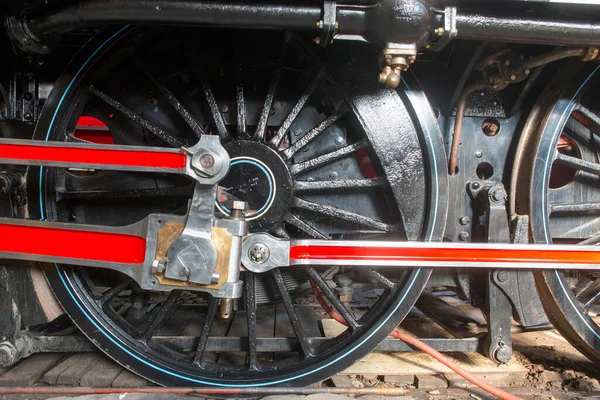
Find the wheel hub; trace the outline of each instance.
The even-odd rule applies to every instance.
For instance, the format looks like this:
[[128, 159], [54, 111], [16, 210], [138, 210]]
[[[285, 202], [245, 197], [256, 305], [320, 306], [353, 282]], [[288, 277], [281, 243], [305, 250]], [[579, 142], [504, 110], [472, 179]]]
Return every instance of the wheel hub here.
[[250, 230], [254, 232], [268, 231], [281, 222], [290, 206], [293, 186], [290, 172], [287, 165], [279, 155], [268, 146], [252, 141], [240, 140], [224, 145], [231, 158], [229, 174], [221, 181], [217, 207], [224, 215], [229, 215], [230, 211], [227, 206], [227, 200], [239, 200], [248, 203], [248, 208], [244, 213], [250, 225]]

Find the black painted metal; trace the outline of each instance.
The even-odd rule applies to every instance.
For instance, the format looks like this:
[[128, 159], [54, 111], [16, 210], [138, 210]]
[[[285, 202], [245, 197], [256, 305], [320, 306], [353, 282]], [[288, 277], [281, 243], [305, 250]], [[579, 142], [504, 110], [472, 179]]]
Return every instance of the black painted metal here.
[[457, 20], [458, 37], [466, 39], [510, 42], [517, 43], [528, 43], [578, 46], [585, 45], [600, 45], [600, 20], [585, 21], [579, 20], [569, 21], [557, 19], [548, 19], [517, 15], [501, 17], [479, 14], [464, 14], [458, 13]]
[[46, 12], [29, 20], [27, 25], [31, 33], [38, 37], [60, 33], [65, 30], [84, 25], [98, 25], [120, 23], [136, 23], [191, 24], [243, 28], [307, 30], [316, 30], [316, 23], [321, 17], [321, 8], [317, 6], [303, 6], [299, 4], [262, 4], [227, 1], [201, 1], [142, 0], [138, 1], [123, 0], [115, 1], [97, 0], [78, 3], [62, 7], [52, 12]]
[[[30, 335], [31, 347], [28, 354], [54, 352], [93, 352], [99, 350], [88, 339], [83, 336], [68, 335], [64, 336], [44, 336]], [[423, 342], [442, 352], [477, 352], [481, 338], [454, 339], [440, 338], [423, 338]], [[205, 351], [236, 352], [244, 352], [248, 350], [246, 337], [210, 337], [206, 339]], [[301, 348], [297, 338], [257, 338], [257, 352], [300, 352]], [[192, 351], [199, 344], [198, 337], [186, 336], [158, 336], [152, 339], [156, 344], [184, 351]], [[399, 339], [386, 339], [376, 347], [375, 351], [390, 352], [411, 352], [417, 350]], [[327, 342], [329, 338], [317, 337], [307, 337], [306, 341], [308, 346], [315, 348]]]

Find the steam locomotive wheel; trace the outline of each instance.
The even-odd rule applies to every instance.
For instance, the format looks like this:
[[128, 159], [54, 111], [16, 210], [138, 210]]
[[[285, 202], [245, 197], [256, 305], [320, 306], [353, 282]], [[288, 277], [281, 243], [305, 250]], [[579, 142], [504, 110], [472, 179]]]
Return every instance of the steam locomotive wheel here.
[[[445, 180], [436, 173], [444, 168], [443, 146], [432, 111], [419, 93], [408, 93], [404, 102], [396, 92], [379, 88], [352, 93], [330, 77], [327, 66], [299, 38], [254, 32], [219, 32], [217, 42], [213, 31], [170, 28], [123, 29], [115, 33], [103, 32], [82, 51], [59, 80], [41, 116], [35, 132], [36, 139], [62, 141], [87, 140], [129, 145], [190, 146], [203, 134], [218, 134], [231, 157], [230, 173], [221, 183], [215, 213], [228, 214], [227, 199], [240, 199], [250, 204], [246, 214], [252, 232], [268, 232], [281, 237], [353, 238], [376, 237], [433, 241], [440, 240], [445, 219]], [[372, 269], [281, 269], [267, 275], [243, 274], [245, 297], [236, 301], [233, 319], [218, 317], [219, 300], [199, 292], [175, 291], [167, 295], [144, 291], [118, 273], [60, 265], [45, 266], [52, 289], [70, 317], [99, 348], [122, 365], [158, 384], [175, 386], [186, 385], [241, 386], [304, 385], [327, 378], [368, 353], [392, 331], [414, 305], [431, 272], [423, 267], [393, 272]], [[137, 221], [154, 212], [185, 214], [193, 186], [186, 177], [119, 172], [33, 168], [28, 172], [29, 214], [43, 219], [119, 226]], [[300, 309], [309, 307], [313, 317], [326, 317], [319, 305], [303, 291], [311, 278], [335, 309], [347, 319], [350, 327], [333, 337], [321, 337], [315, 321], [306, 322]], [[358, 302], [333, 290], [333, 282], [357, 294], [369, 289], [368, 301]], [[275, 344], [264, 339], [275, 336], [286, 339]], [[284, 310], [284, 324], [276, 310]], [[346, 63], [345, 72], [354, 69]]]
[[[536, 154], [535, 158], [527, 155], [529, 163], [521, 160], [520, 168], [522, 187], [516, 191], [517, 207], [522, 207], [520, 213], [529, 212], [531, 229], [535, 243], [563, 243], [596, 245], [600, 243], [600, 220], [598, 216], [600, 193], [597, 189], [600, 182], [600, 140], [597, 136], [600, 132], [600, 103], [596, 94], [600, 80], [599, 66], [584, 68], [565, 68], [541, 97], [528, 123], [528, 127], [539, 127], [526, 133], [522, 139], [519, 155]], [[600, 274], [596, 272], [557, 271], [535, 271], [536, 284], [546, 312], [551, 322], [572, 345], [593, 361], [600, 362]], [[529, 198], [519, 197], [519, 193], [526, 193]]]

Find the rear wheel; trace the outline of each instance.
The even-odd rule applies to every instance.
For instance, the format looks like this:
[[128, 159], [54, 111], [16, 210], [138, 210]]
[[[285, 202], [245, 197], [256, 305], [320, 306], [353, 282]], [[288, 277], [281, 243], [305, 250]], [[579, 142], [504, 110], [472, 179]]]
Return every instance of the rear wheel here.
[[[518, 163], [513, 180], [518, 179], [517, 189], [515, 193], [518, 214], [529, 213], [533, 238], [536, 243], [600, 244], [600, 192], [598, 188], [600, 181], [600, 119], [599, 115], [600, 101], [596, 94], [599, 86], [598, 66], [587, 66], [583, 68], [579, 65], [564, 69], [541, 96], [527, 124], [530, 129], [524, 133], [518, 153], [523, 157]], [[552, 323], [571, 344], [593, 361], [600, 362], [600, 272], [547, 270], [535, 272], [536, 284], [546, 312]]]
[[[331, 77], [329, 64], [296, 37], [252, 32], [219, 32], [218, 44], [211, 39], [216, 33], [203, 30], [148, 28], [101, 34], [76, 60], [59, 80], [41, 116], [35, 134], [37, 139], [68, 141], [90, 140], [132, 145], [173, 146], [192, 145], [202, 133], [219, 135], [232, 160], [230, 173], [221, 183], [215, 213], [228, 214], [226, 199], [246, 200], [251, 232], [269, 232], [278, 237], [365, 238], [440, 241], [445, 220], [445, 185], [443, 147], [432, 111], [418, 92], [401, 96], [390, 90], [340, 83]], [[144, 291], [117, 273], [58, 265], [46, 266], [48, 279], [61, 304], [81, 330], [109, 356], [145, 378], [164, 385], [264, 386], [269, 385], [305, 385], [333, 375], [369, 352], [394, 329], [414, 305], [431, 272], [423, 268], [379, 272], [373, 268], [281, 269], [268, 274], [243, 274], [244, 298], [235, 302], [234, 318], [224, 319], [218, 316], [218, 299], [197, 292], [175, 291], [168, 295]], [[120, 226], [134, 222], [153, 212], [184, 213], [193, 187], [188, 179], [173, 176], [43, 168], [29, 170], [30, 214], [44, 219]], [[327, 317], [307, 291], [311, 278], [332, 305], [347, 320], [349, 327], [325, 336], [317, 320]], [[363, 66], [351, 60], [347, 70], [360, 76]]]

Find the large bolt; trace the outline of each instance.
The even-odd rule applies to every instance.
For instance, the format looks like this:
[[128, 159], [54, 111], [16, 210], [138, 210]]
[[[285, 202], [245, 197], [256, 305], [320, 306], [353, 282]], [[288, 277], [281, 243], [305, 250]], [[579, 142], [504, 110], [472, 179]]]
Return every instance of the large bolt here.
[[464, 231], [461, 231], [458, 236], [459, 236], [459, 240], [464, 242], [469, 240], [470, 236], [468, 232]]
[[507, 364], [510, 360], [512, 357], [512, 348], [508, 346], [502, 345], [498, 347], [493, 351], [493, 359], [497, 362], [503, 364]]
[[222, 158], [218, 155], [213, 153], [208, 150], [203, 150], [195, 154], [192, 158], [191, 167], [200, 175], [206, 177], [211, 177], [216, 175], [220, 172], [223, 163]]
[[0, 367], [7, 367], [12, 365], [16, 360], [17, 354], [17, 350], [13, 344], [9, 342], [4, 342], [0, 344]]
[[255, 243], [249, 250], [249, 257], [252, 261], [256, 263], [261, 264], [267, 261], [270, 255], [270, 252], [268, 247], [262, 243]]
[[470, 218], [467, 216], [462, 216], [459, 220], [460, 225], [462, 225], [464, 226], [469, 224], [470, 222]]

